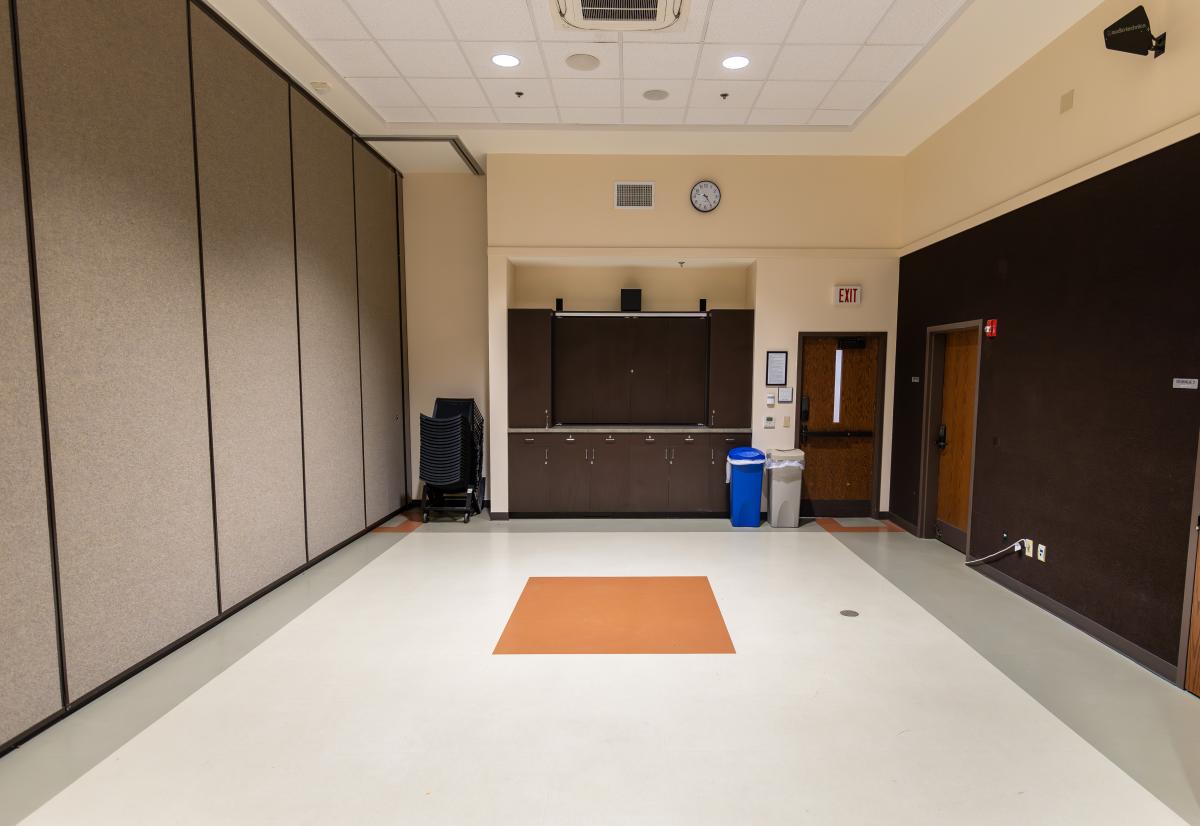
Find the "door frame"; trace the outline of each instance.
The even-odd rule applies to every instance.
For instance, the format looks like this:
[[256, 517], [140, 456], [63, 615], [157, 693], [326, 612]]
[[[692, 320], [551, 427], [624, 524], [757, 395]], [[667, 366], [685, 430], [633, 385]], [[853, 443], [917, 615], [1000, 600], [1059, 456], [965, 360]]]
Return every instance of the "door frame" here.
[[1200, 549], [1200, 437], [1198, 435], [1196, 469], [1191, 514], [1189, 551], [1185, 577], [1185, 584], [1177, 669], [1176, 683], [1181, 688], [1188, 689], [1189, 652], [1191, 648], [1192, 613], [1200, 607], [1200, 594], [1195, 590], [1198, 584], [1196, 580], [1197, 554]]
[[873, 464], [871, 503], [871, 515], [875, 518], [881, 517], [880, 502], [885, 417], [884, 412], [886, 397], [887, 352], [888, 336], [886, 331], [849, 332], [843, 331], [803, 331], [798, 334], [794, 402], [795, 408], [794, 447], [801, 449], [799, 413], [804, 361], [803, 345], [806, 337], [818, 338], [831, 337], [877, 337], [880, 342], [878, 358], [876, 397], [875, 438], [875, 452]]
[[935, 414], [940, 418], [946, 333], [972, 329], [977, 331], [979, 344], [977, 356], [972, 441], [970, 452], [971, 457], [969, 478], [968, 511], [964, 554], [969, 559], [971, 550], [971, 526], [973, 510], [974, 481], [978, 435], [979, 397], [981, 378], [984, 324], [983, 319], [929, 326], [926, 333], [921, 449], [919, 499], [917, 519], [918, 537], [933, 538], [935, 534], [938, 473], [936, 463], [931, 461], [936, 449], [934, 435], [938, 427], [933, 422]]

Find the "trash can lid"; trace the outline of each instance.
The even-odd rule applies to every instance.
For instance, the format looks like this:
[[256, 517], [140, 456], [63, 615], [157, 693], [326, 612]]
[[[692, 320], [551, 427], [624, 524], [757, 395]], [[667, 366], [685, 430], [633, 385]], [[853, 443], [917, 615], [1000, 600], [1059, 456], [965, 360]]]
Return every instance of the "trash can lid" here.
[[805, 455], [804, 450], [796, 448], [797, 449], [771, 449], [767, 452], [769, 458], [776, 459], [803, 459]]
[[729, 451], [728, 458], [730, 463], [739, 464], [757, 464], [764, 463], [766, 458], [764, 453], [757, 449], [750, 447], [738, 447]]

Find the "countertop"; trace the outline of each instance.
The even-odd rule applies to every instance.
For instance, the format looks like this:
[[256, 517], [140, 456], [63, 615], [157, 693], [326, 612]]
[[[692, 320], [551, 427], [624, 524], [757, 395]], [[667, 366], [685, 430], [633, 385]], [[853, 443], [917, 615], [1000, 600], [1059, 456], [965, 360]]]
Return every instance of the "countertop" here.
[[700, 433], [733, 434], [752, 433], [752, 428], [718, 428], [692, 425], [650, 426], [634, 426], [628, 425], [602, 426], [557, 426], [550, 428], [509, 428], [509, 434], [540, 434], [605, 433], [668, 434], [696, 434]]

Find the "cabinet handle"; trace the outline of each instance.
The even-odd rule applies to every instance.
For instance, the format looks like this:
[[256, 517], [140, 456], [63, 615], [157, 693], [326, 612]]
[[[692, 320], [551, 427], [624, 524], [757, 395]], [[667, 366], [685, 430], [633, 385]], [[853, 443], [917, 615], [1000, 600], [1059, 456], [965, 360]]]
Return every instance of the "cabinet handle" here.
[[664, 448], [664, 460], [669, 462], [670, 460], [670, 455], [669, 457], [670, 452], [668, 448]]
[[727, 437], [723, 440], [727, 443], [731, 443], [735, 441], [736, 441], [736, 439], [732, 437]]
[[532, 443], [536, 440], [532, 437], [527, 437], [522, 440], [526, 443]]
[[607, 442], [614, 442], [616, 441], [614, 436], [610, 435], [605, 438], [606, 443]]
[[654, 436], [650, 435], [647, 435], [644, 440], [649, 443], [655, 442], [656, 440]]
[[715, 409], [711, 411], [710, 420], [710, 426], [715, 426], [715, 416], [716, 412]]
[[694, 436], [688, 435], [689, 436], [685, 436], [685, 442], [694, 442], [695, 440]]
[[548, 409], [544, 411], [545, 417], [545, 426], [548, 430], [550, 426], [549, 417], [549, 411]]
[[547, 447], [544, 452], [544, 464], [548, 465], [549, 461], [549, 450]]
[[711, 464], [715, 464], [715, 450], [714, 448], [710, 448], [710, 462]]
[[575, 437], [573, 435], [569, 435], [565, 438], [567, 442], [573, 442], [575, 441]]

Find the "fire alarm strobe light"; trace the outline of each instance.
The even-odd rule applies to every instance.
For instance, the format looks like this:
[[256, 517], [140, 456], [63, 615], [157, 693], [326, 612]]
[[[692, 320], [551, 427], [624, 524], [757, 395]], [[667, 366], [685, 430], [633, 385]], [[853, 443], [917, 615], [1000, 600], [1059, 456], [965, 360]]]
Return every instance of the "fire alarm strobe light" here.
[[1156, 36], [1152, 34], [1148, 15], [1143, 5], [1139, 6], [1103, 31], [1107, 49], [1140, 55], [1147, 55], [1153, 52], [1155, 59], [1165, 53], [1166, 41], [1166, 33]]
[[990, 319], [986, 321], [984, 329], [986, 337], [993, 338], [998, 336], [998, 319]]

